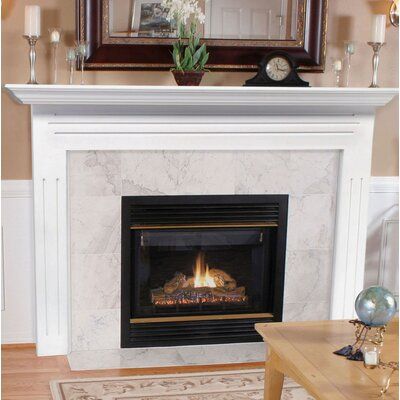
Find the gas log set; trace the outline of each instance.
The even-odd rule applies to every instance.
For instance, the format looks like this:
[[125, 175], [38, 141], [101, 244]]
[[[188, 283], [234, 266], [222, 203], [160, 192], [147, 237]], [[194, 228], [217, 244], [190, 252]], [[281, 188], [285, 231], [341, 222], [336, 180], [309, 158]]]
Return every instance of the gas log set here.
[[225, 303], [238, 304], [245, 304], [248, 299], [246, 295], [244, 286], [237, 286], [236, 280], [223, 270], [215, 268], [210, 268], [205, 262], [204, 252], [200, 251], [197, 256], [193, 276], [187, 276], [183, 273], [177, 272], [173, 278], [165, 283], [162, 288], [153, 289], [151, 292], [152, 302], [155, 306], [169, 306], [184, 305], [207, 304]]

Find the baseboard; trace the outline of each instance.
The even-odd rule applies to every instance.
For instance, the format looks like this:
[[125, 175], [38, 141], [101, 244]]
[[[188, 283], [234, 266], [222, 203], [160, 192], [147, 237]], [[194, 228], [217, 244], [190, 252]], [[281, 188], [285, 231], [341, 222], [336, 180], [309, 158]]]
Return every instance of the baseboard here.
[[36, 344], [34, 343], [30, 343], [31, 339], [27, 338], [25, 342], [16, 343], [14, 342], [8, 342], [6, 341], [1, 344], [1, 348], [2, 350], [11, 349], [36, 349]]

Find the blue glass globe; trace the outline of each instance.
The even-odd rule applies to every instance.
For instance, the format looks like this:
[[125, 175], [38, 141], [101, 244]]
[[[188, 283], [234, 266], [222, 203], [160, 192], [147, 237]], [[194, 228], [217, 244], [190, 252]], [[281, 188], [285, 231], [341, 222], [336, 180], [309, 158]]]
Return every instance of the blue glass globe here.
[[396, 300], [391, 292], [382, 286], [372, 286], [360, 292], [355, 302], [355, 309], [359, 319], [366, 324], [372, 326], [378, 326], [385, 325], [392, 319], [396, 312], [397, 308]]

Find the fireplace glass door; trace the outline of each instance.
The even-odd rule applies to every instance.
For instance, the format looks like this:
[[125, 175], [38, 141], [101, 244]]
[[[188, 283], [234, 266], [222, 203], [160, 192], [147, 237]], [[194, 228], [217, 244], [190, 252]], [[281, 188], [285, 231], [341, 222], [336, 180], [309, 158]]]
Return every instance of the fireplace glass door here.
[[275, 259], [276, 227], [253, 227], [231, 226], [214, 228], [205, 226], [200, 228], [160, 229], [133, 229], [134, 266], [134, 281], [135, 289], [132, 293], [133, 314], [139, 318], [159, 316], [192, 316], [208, 314], [227, 314], [273, 312], [267, 309], [268, 297], [271, 293], [269, 286], [271, 269], [264, 268], [265, 265], [273, 265]]

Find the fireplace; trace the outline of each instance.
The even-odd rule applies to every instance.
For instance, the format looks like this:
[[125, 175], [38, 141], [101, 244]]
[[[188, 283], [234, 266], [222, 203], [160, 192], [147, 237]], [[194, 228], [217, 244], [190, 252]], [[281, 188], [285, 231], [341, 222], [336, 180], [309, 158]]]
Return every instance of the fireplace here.
[[288, 195], [208, 195], [204, 196], [122, 196], [122, 276], [121, 299], [121, 347], [164, 346], [215, 343], [250, 342], [260, 340], [254, 329], [255, 322], [282, 321]]

